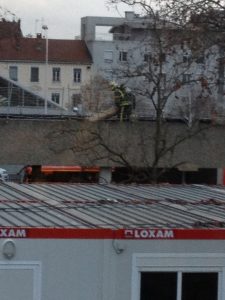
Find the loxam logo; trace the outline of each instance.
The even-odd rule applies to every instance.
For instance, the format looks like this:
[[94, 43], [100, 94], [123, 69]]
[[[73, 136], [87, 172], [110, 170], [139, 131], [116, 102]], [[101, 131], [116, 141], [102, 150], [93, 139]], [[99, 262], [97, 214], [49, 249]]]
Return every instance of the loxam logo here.
[[24, 229], [4, 228], [0, 228], [0, 238], [26, 238], [27, 236], [26, 230]]
[[125, 230], [124, 235], [125, 233], [125, 238], [138, 239], [173, 239], [174, 237], [174, 231], [169, 229], [128, 229], [130, 230]]

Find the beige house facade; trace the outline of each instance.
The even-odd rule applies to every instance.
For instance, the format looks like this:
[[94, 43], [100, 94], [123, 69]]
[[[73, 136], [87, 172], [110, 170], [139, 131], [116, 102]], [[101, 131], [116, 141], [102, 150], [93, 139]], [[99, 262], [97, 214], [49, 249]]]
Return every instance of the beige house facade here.
[[[4, 62], [0, 61], [0, 73], [5, 78], [13, 80], [30, 91], [33, 92], [58, 104], [64, 108], [69, 109], [76, 105], [76, 101], [79, 101], [81, 86], [90, 80], [91, 72], [91, 66], [79, 64], [49, 63], [47, 67], [47, 84], [45, 82], [46, 66], [44, 62], [20, 62], [16, 61]], [[46, 89], [46, 85], [47, 85], [47, 92]]]
[[[88, 49], [84, 41], [80, 40], [64, 40], [48, 39], [39, 34], [34, 38], [23, 37], [22, 34], [16, 33], [5, 37], [0, 37], [0, 76], [10, 80], [30, 91], [50, 101], [52, 101], [64, 108], [70, 110], [79, 103], [81, 86], [90, 80], [91, 73], [92, 59]], [[0, 92], [1, 95], [1, 87]]]

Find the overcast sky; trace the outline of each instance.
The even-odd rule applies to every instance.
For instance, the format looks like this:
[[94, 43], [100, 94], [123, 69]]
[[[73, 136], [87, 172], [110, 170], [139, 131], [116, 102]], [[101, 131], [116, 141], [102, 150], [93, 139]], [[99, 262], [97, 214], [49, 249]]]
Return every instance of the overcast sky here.
[[[130, 8], [120, 5], [117, 11], [113, 6], [107, 5], [105, 0], [0, 0], [0, 5], [6, 10], [8, 10], [16, 15], [21, 21], [21, 25], [24, 36], [28, 34], [34, 34], [41, 31], [42, 23], [47, 24], [48, 28], [48, 38], [70, 39], [74, 39], [75, 36], [80, 35], [80, 18], [86, 16], [124, 16], [124, 10], [131, 10]], [[5, 16], [7, 19], [11, 15], [7, 14]]]

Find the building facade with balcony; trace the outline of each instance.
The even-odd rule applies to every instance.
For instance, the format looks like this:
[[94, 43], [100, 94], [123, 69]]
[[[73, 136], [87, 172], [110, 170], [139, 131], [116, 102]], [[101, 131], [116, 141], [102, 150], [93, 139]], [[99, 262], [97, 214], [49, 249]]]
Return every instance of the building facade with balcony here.
[[[182, 117], [190, 126], [195, 118], [210, 118], [214, 111], [223, 109], [223, 95], [221, 87], [217, 82], [224, 82], [224, 76], [221, 71], [221, 65], [219, 61], [219, 46], [202, 42], [196, 52], [196, 31], [188, 31], [189, 36], [177, 25], [157, 18], [157, 16], [149, 16], [145, 17], [137, 15], [133, 12], [125, 12], [125, 18], [97, 17], [84, 17], [81, 21], [81, 39], [85, 40], [93, 59], [93, 70], [96, 74], [100, 74], [109, 81], [126, 84], [136, 95], [136, 113], [140, 115], [154, 115], [156, 111], [156, 106], [161, 103], [159, 108], [169, 117]], [[197, 35], [199, 40], [203, 37]], [[104, 31], [104, 35], [98, 34]]]

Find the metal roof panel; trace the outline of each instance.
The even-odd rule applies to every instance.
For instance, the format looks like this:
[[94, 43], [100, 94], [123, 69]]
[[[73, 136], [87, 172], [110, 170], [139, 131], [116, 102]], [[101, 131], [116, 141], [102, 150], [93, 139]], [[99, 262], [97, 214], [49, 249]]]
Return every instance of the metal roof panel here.
[[33, 227], [62, 228], [124, 228], [145, 227], [149, 226], [157, 228], [167, 227], [176, 228], [218, 228], [225, 227], [225, 187], [217, 186], [189, 185], [127, 185], [71, 184], [19, 184], [7, 182], [5, 183], [0, 183], [0, 226]]

